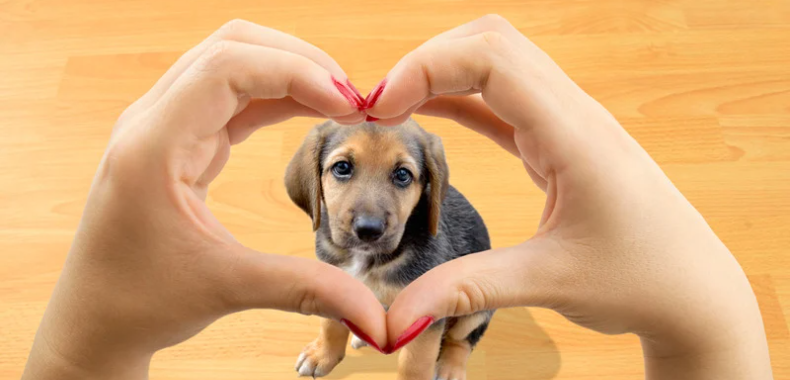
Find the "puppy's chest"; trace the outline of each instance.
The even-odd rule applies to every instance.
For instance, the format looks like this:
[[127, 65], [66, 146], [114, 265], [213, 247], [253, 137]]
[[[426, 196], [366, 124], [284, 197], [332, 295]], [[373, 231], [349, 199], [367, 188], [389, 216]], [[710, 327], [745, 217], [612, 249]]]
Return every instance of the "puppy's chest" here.
[[379, 301], [384, 305], [389, 306], [394, 300], [397, 295], [403, 288], [403, 287], [386, 280], [387, 272], [392, 269], [392, 265], [378, 266], [371, 266], [368, 259], [364, 253], [349, 252], [349, 256], [341, 263], [337, 265], [347, 273], [366, 285], [376, 296]]

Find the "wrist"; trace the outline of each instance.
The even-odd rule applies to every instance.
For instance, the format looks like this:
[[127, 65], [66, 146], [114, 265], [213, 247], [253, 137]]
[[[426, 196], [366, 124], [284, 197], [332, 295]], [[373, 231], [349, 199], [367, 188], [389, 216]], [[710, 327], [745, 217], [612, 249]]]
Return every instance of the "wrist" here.
[[150, 357], [135, 360], [119, 361], [115, 360], [111, 361], [94, 360], [86, 357], [77, 358], [61, 354], [44, 336], [37, 335], [23, 374], [21, 380], [84, 380], [103, 379], [134, 380], [147, 379], [150, 361]]
[[646, 380], [701, 380], [705, 379], [746, 380], [772, 380], [773, 376], [766, 345], [753, 345], [745, 346], [733, 345], [708, 351], [692, 352], [682, 352], [672, 355], [666, 355], [658, 354], [652, 344], [642, 339], [644, 355]]

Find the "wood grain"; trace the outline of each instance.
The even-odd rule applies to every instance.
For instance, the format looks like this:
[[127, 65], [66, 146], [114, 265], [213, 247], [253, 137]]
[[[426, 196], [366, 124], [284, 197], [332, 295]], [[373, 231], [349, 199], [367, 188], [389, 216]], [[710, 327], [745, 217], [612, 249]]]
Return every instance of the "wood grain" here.
[[[179, 55], [231, 18], [243, 18], [288, 32], [314, 43], [336, 58], [363, 93], [376, 84], [403, 55], [434, 35], [487, 13], [500, 13], [547, 51], [584, 89], [602, 102], [653, 156], [733, 251], [749, 276], [762, 309], [777, 379], [790, 379], [790, 115], [790, 2], [783, 0], [555, 0], [501, 1], [403, 0], [387, 4], [347, 0], [234, 1], [0, 0], [0, 295], [0, 379], [19, 378], [38, 323], [58, 275], [82, 211], [91, 179], [116, 118], [127, 105], [143, 94]], [[489, 332], [469, 361], [469, 379], [635, 379], [643, 375], [639, 341], [633, 336], [604, 336], [579, 328], [548, 310], [512, 309], [498, 312]], [[309, 220], [288, 200], [281, 182], [286, 162], [315, 120], [297, 119], [261, 131], [244, 144], [234, 147], [230, 163], [211, 188], [208, 203], [221, 221], [244, 243], [261, 251], [313, 257]], [[294, 377], [293, 364], [303, 345], [316, 337], [318, 319], [269, 311], [249, 311], [224, 318], [190, 341], [155, 355], [151, 376], [155, 379], [277, 379]], [[467, 195], [487, 220], [495, 247], [522, 242], [536, 226], [545, 199], [522, 172], [521, 164], [480, 136], [446, 121], [422, 117], [417, 121], [443, 137], [454, 185]], [[394, 379], [396, 359], [365, 351], [351, 352], [329, 379]]]

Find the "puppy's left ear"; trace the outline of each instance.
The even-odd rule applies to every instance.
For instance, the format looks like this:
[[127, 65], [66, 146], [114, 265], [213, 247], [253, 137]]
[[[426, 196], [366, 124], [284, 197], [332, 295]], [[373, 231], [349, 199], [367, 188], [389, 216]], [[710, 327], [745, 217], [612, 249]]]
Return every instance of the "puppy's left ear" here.
[[429, 230], [433, 236], [437, 235], [440, 218], [441, 207], [449, 186], [449, 170], [446, 161], [443, 145], [440, 138], [438, 136], [425, 132], [426, 137], [423, 152], [428, 178], [428, 184], [430, 184], [429, 205]]

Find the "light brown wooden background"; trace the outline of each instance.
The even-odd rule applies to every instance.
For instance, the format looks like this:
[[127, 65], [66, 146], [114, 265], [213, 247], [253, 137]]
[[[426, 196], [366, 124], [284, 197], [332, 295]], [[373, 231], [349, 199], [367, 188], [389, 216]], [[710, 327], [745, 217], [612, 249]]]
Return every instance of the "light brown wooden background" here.
[[[790, 311], [790, 43], [790, 0], [601, 0], [451, 1], [399, 0], [386, 5], [371, 1], [266, 0], [238, 1], [0, 0], [0, 379], [19, 378], [39, 320], [70, 245], [93, 174], [116, 116], [130, 103], [146, 91], [179, 55], [231, 18], [244, 18], [291, 33], [323, 48], [343, 66], [357, 86], [366, 94], [406, 52], [438, 33], [488, 13], [500, 13], [554, 57], [574, 80], [612, 111], [634, 137], [642, 143], [733, 251], [749, 276], [762, 308], [777, 379], [790, 379], [790, 335], [786, 316]], [[469, 379], [633, 379], [642, 377], [641, 352], [634, 336], [604, 336], [578, 328], [551, 311], [515, 309], [499, 312], [469, 366]], [[289, 202], [281, 182], [286, 162], [315, 120], [299, 119], [262, 130], [243, 145], [234, 147], [230, 162], [211, 189], [208, 202], [217, 215], [242, 242], [261, 251], [313, 257], [309, 219]], [[156, 355], [152, 368], [152, 379], [282, 379], [294, 377], [293, 363], [304, 344], [316, 337], [318, 319], [267, 311], [251, 311], [224, 318], [194, 339]], [[487, 221], [495, 247], [524, 241], [536, 227], [545, 197], [527, 179], [520, 164], [482, 137], [446, 121], [418, 117], [426, 128], [443, 136], [454, 184], [469, 197]], [[332, 379], [394, 379], [395, 358], [353, 350], [331, 375]]]

